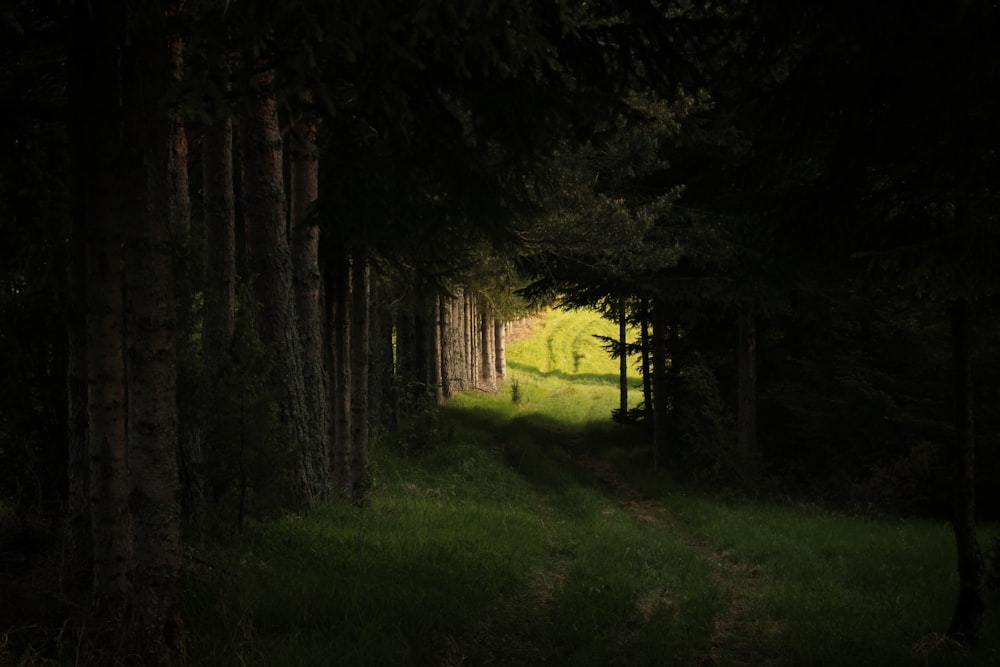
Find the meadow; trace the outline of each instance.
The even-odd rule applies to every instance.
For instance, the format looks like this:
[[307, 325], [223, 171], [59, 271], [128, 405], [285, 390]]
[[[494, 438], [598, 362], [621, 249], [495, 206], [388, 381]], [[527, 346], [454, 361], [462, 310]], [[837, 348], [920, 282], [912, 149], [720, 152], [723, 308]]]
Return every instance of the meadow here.
[[[508, 348], [509, 378], [500, 394], [466, 393], [404, 425], [405, 438], [386, 439], [373, 449], [373, 504], [364, 510], [335, 504], [304, 516], [286, 516], [248, 523], [238, 533], [217, 516], [190, 528], [185, 610], [192, 665], [1000, 665], [1000, 638], [993, 594], [983, 645], [970, 651], [944, 638], [957, 588], [952, 537], [948, 524], [914, 519], [857, 517], [812, 506], [778, 505], [694, 492], [650, 470], [651, 453], [642, 430], [610, 421], [618, 400], [617, 362], [609, 359], [592, 334], [615, 336], [616, 326], [587, 311], [551, 311], [533, 320], [529, 333]], [[632, 406], [641, 398], [638, 376], [632, 378]], [[997, 531], [990, 526], [981, 537], [987, 545]]]

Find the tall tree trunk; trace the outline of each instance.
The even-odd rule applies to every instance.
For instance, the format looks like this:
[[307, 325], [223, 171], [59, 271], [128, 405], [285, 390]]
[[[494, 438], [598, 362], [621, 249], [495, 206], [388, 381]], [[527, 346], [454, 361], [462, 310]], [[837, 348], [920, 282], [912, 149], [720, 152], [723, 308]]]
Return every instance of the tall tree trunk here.
[[322, 331], [322, 282], [319, 265], [319, 228], [308, 216], [318, 197], [318, 151], [316, 145], [317, 126], [313, 118], [301, 115], [292, 124], [290, 135], [291, 158], [290, 165], [292, 249], [295, 278], [295, 298], [298, 329], [302, 354], [302, 371], [307, 409], [306, 422], [310, 432], [308, 443], [302, 454], [308, 459], [304, 467], [313, 475], [309, 480], [311, 497], [319, 499], [327, 497], [331, 491], [329, 474], [330, 456], [328, 439], [327, 376], [324, 366]]
[[372, 279], [370, 284], [371, 298], [369, 336], [369, 413], [372, 426], [389, 427], [393, 424], [392, 399], [394, 370], [393, 328], [392, 314], [389, 309], [387, 290], [384, 282]]
[[959, 298], [950, 307], [955, 413], [954, 478], [954, 507], [953, 526], [956, 544], [959, 579], [959, 592], [953, 616], [947, 633], [950, 637], [969, 644], [975, 644], [980, 636], [985, 608], [984, 595], [984, 559], [978, 542], [975, 519], [975, 437], [973, 415], [973, 392], [971, 358], [971, 321], [969, 305], [966, 300]]
[[248, 256], [254, 295], [259, 306], [256, 321], [261, 339], [273, 352], [273, 382], [280, 392], [281, 415], [291, 447], [298, 457], [296, 493], [299, 502], [307, 506], [317, 501], [309, 480], [315, 479], [311, 466], [308, 412], [301, 366], [302, 355], [295, 312], [292, 263], [288, 240], [282, 165], [282, 148], [275, 101], [268, 91], [273, 76], [269, 73], [258, 76], [261, 91], [253, 102], [254, 106], [241, 120], [245, 182], [243, 188]]
[[351, 341], [351, 486], [352, 501], [357, 506], [367, 506], [369, 485], [368, 470], [368, 445], [369, 431], [368, 408], [368, 377], [369, 363], [368, 356], [369, 306], [370, 300], [369, 265], [364, 255], [355, 255], [353, 259], [352, 276]]
[[652, 357], [651, 361], [653, 376], [652, 396], [653, 400], [653, 433], [654, 467], [659, 470], [665, 468], [668, 442], [668, 408], [667, 347], [668, 325], [662, 298], [655, 298], [653, 306], [652, 342], [651, 349]]
[[87, 413], [89, 458], [89, 497], [93, 576], [93, 603], [99, 616], [110, 623], [121, 624], [126, 609], [131, 540], [128, 506], [128, 495], [124, 339], [124, 309], [122, 297], [121, 176], [120, 71], [118, 48], [122, 41], [123, 19], [113, 5], [95, 5], [92, 11], [82, 4], [76, 7], [78, 13], [72, 57], [74, 108], [87, 131], [78, 140], [77, 155], [88, 161], [77, 174], [84, 184], [78, 191], [83, 199], [78, 204], [84, 223], [86, 250]]
[[619, 418], [624, 421], [628, 419], [628, 379], [627, 330], [626, 307], [624, 298], [620, 298], [618, 302], [618, 309], [617, 316], [619, 327]]
[[444, 396], [442, 365], [442, 360], [444, 355], [442, 330], [440, 324], [440, 311], [441, 297], [436, 294], [430, 294], [427, 309], [427, 322], [429, 330], [429, 353], [428, 357], [429, 371], [429, 381], [433, 388], [435, 403], [439, 404], [443, 402]]
[[439, 298], [438, 306], [439, 328], [441, 339], [441, 364], [441, 395], [444, 400], [453, 396], [452, 376], [454, 342], [451, 304], [452, 298], [446, 294]]
[[177, 460], [178, 449], [176, 316], [170, 212], [179, 210], [174, 203], [172, 121], [163, 102], [171, 72], [163, 6], [153, 2], [142, 21], [133, 47], [126, 51], [124, 75], [125, 129], [130, 168], [126, 179], [128, 232], [126, 245], [128, 456], [133, 544], [129, 636], [130, 651], [148, 665], [170, 665], [183, 661], [184, 650], [178, 601], [178, 584], [182, 553], [180, 531], [180, 490]]
[[94, 170], [95, 144], [90, 138], [94, 129], [89, 86], [90, 66], [82, 61], [85, 55], [78, 51], [79, 45], [74, 44], [69, 56], [70, 138], [73, 186], [72, 225], [68, 251], [69, 255], [67, 282], [67, 428], [68, 509], [62, 578], [66, 593], [91, 583], [90, 572], [93, 560], [89, 498], [88, 394], [87, 341], [87, 250], [89, 218], [93, 215]]
[[230, 366], [232, 342], [235, 330], [236, 292], [236, 238], [233, 161], [233, 126], [231, 117], [227, 114], [218, 118], [205, 129], [202, 146], [203, 205], [205, 234], [205, 260], [204, 317], [202, 340], [202, 363], [210, 385], [214, 385]]
[[756, 486], [760, 472], [760, 458], [757, 450], [756, 423], [757, 410], [756, 401], [756, 336], [755, 315], [751, 304], [742, 304], [738, 316], [738, 402], [737, 417], [738, 427], [737, 444], [738, 466], [748, 484], [752, 487]]
[[507, 375], [506, 346], [506, 324], [503, 320], [497, 319], [494, 322], [494, 339], [496, 376], [498, 384], [506, 383]]
[[651, 344], [649, 332], [650, 327], [649, 314], [649, 304], [648, 299], [643, 299], [640, 332], [641, 358], [641, 372], [643, 384], [644, 416], [647, 425], [652, 426], [653, 420], [652, 377], [651, 368]]
[[331, 445], [332, 486], [336, 492], [348, 495], [350, 490], [351, 412], [352, 384], [351, 340], [352, 322], [352, 265], [350, 256], [346, 249], [342, 249], [338, 254], [331, 276], [328, 292], [331, 296], [333, 329], [332, 346], [333, 369], [332, 373], [333, 383], [331, 414], [333, 423]]
[[493, 335], [493, 319], [488, 312], [484, 310], [479, 315], [479, 333], [481, 360], [480, 365], [481, 388], [487, 391], [493, 392], [497, 390], [495, 375], [496, 364], [492, 339]]
[[[233, 123], [229, 112], [223, 112], [205, 128], [202, 144], [202, 180], [204, 244], [204, 279], [203, 288], [204, 308], [201, 343], [201, 366], [210, 406], [226, 399], [220, 396], [220, 384], [232, 367], [232, 347], [235, 333], [236, 311], [237, 254], [236, 235]], [[197, 448], [198, 439], [186, 438], [183, 444], [183, 472], [186, 492], [196, 500], [204, 496], [215, 496], [219, 490], [213, 487], [213, 467], [220, 435], [214, 428], [210, 415], [206, 415], [206, 434]], [[229, 74], [228, 64], [224, 56], [217, 56], [213, 64], [224, 80]]]

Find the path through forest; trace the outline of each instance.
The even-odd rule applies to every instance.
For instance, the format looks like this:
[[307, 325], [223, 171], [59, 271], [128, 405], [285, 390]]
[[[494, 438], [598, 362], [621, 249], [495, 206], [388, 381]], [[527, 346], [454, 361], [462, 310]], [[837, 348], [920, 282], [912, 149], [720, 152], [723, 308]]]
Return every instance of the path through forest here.
[[[557, 312], [529, 322], [523, 331], [523, 343], [512, 346], [509, 355], [514, 377], [529, 369], [544, 376], [544, 391], [533, 400], [532, 409], [540, 414], [550, 416], [559, 426], [536, 432], [535, 437], [551, 447], [556, 442], [568, 454], [574, 468], [585, 478], [592, 480], [593, 487], [640, 523], [660, 527], [689, 548], [696, 557], [710, 566], [711, 576], [723, 599], [722, 610], [715, 618], [709, 651], [699, 660], [701, 665], [736, 665], [762, 664], [760, 655], [755, 650], [757, 638], [777, 632], [754, 612], [762, 581], [767, 575], [764, 566], [742, 564], [723, 552], [719, 552], [692, 533], [672, 510], [659, 500], [649, 497], [625, 480], [622, 473], [590, 452], [587, 443], [601, 437], [602, 420], [606, 422], [618, 401], [617, 362], [609, 359], [596, 345], [592, 333], [605, 332], [608, 323], [595, 313], [591, 319]], [[539, 575], [536, 604], [543, 604], [564, 576], [559, 570], [567, 565], [564, 559], [554, 558], [549, 571]], [[581, 385], [604, 384], [602, 400], [581, 400]], [[566, 429], [566, 400], [589, 403], [582, 414], [577, 404], [573, 427]], [[531, 358], [530, 349], [544, 349], [544, 358]], [[632, 385], [638, 388], [639, 377], [632, 377]]]

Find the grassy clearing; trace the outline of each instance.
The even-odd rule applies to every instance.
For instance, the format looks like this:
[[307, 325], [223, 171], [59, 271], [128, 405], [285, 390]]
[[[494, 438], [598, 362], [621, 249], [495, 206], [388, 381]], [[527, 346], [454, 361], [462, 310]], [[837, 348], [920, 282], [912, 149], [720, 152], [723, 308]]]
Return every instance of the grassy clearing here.
[[606, 665], [998, 665], [996, 614], [988, 618], [990, 636], [977, 652], [962, 651], [942, 640], [956, 590], [951, 536], [946, 526], [918, 521], [869, 521], [808, 509], [719, 501], [691, 496], [648, 472], [649, 451], [637, 431], [609, 422], [610, 410], [617, 405], [617, 364], [606, 357], [590, 334], [614, 335], [615, 327], [590, 313], [556, 313], [538, 322], [531, 336], [509, 347], [511, 382], [517, 382], [519, 396], [470, 393], [457, 398], [433, 425], [418, 457], [382, 446], [374, 454], [375, 492], [372, 507], [363, 512], [335, 505], [306, 517], [289, 517], [251, 526], [238, 536], [190, 540], [200, 558], [217, 566], [192, 565], [185, 612], [192, 638], [192, 662], [205, 665], [518, 665], [541, 664]]

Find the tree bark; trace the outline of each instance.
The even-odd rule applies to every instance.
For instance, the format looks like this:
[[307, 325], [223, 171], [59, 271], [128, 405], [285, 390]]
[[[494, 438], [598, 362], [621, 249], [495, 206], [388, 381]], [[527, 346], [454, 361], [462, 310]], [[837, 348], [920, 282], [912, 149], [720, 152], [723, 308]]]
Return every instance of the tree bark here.
[[643, 383], [644, 417], [648, 426], [653, 424], [653, 408], [651, 362], [651, 344], [649, 332], [650, 325], [649, 318], [649, 308], [648, 299], [643, 299], [642, 308], [642, 316], [640, 330], [641, 356], [641, 372]]
[[332, 346], [333, 366], [332, 416], [333, 420], [331, 447], [332, 484], [335, 491], [348, 496], [350, 489], [351, 413], [352, 382], [351, 342], [352, 320], [351, 314], [352, 302], [352, 263], [348, 252], [343, 249], [338, 253], [335, 269], [331, 273], [331, 290], [333, 309], [331, 315], [334, 333]]
[[950, 311], [954, 384], [955, 422], [954, 474], [954, 504], [953, 527], [956, 544], [959, 579], [959, 591], [955, 609], [947, 635], [964, 643], [975, 644], [980, 636], [985, 608], [984, 593], [984, 559], [978, 542], [975, 518], [975, 447], [973, 392], [971, 358], [971, 320], [968, 302], [961, 298], [953, 302]]
[[92, 9], [79, 5], [71, 60], [73, 105], [77, 120], [86, 130], [73, 138], [78, 145], [74, 152], [84, 160], [78, 167], [80, 201], [76, 202], [85, 233], [86, 253], [86, 343], [89, 500], [93, 577], [92, 601], [98, 616], [111, 625], [123, 622], [127, 601], [131, 538], [128, 508], [128, 496], [124, 338], [124, 308], [122, 296], [121, 177], [120, 69], [117, 50], [122, 41], [123, 19], [115, 5], [101, 4]]
[[653, 410], [653, 434], [654, 468], [661, 469], [665, 467], [668, 442], [668, 405], [667, 350], [668, 325], [665, 315], [663, 301], [659, 298], [654, 300], [651, 344], [653, 381], [652, 386]]
[[441, 333], [441, 352], [440, 365], [441, 369], [442, 399], [447, 399], [453, 397], [452, 377], [453, 373], [454, 349], [451, 298], [447, 295], [439, 297], [439, 329]]
[[83, 62], [84, 54], [78, 51], [81, 45], [74, 44], [69, 56], [69, 94], [72, 113], [69, 127], [73, 185], [72, 221], [67, 278], [67, 454], [68, 492], [66, 538], [62, 579], [64, 590], [91, 585], [90, 572], [93, 560], [93, 547], [91, 542], [88, 425], [87, 309], [87, 251], [89, 218], [93, 215], [94, 162], [97, 147], [91, 138], [95, 128], [88, 78], [93, 65]]
[[495, 359], [496, 376], [498, 384], [502, 384], [506, 382], [507, 376], [506, 346], [506, 324], [503, 320], [494, 319], [494, 335]]
[[273, 354], [273, 381], [280, 393], [281, 416], [291, 448], [298, 456], [296, 495], [301, 504], [310, 505], [317, 501], [310, 479], [315, 479], [310, 452], [310, 431], [301, 364], [302, 355], [295, 311], [292, 263], [288, 240], [282, 167], [282, 148], [275, 101], [268, 91], [273, 74], [258, 74], [261, 91], [253, 102], [253, 109], [241, 117], [245, 181], [243, 189], [248, 245], [248, 257], [254, 294], [258, 307], [256, 322], [261, 339]]
[[[203, 139], [202, 179], [205, 238], [205, 263], [204, 316], [202, 340], [202, 363], [210, 387], [230, 368], [232, 342], [235, 330], [236, 294], [236, 238], [233, 157], [233, 123], [228, 113], [224, 113], [206, 127]], [[221, 59], [218, 64], [222, 76], [228, 76], [228, 68]]]
[[479, 329], [480, 351], [481, 356], [480, 365], [481, 388], [490, 392], [495, 392], [497, 388], [495, 376], [495, 369], [496, 365], [493, 341], [493, 320], [489, 313], [484, 310], [479, 315]]
[[756, 423], [757, 410], [756, 401], [756, 326], [754, 313], [750, 304], [742, 304], [738, 316], [738, 371], [737, 446], [738, 466], [746, 481], [751, 487], [756, 486], [759, 475], [760, 458], [757, 450]]
[[428, 296], [429, 302], [427, 306], [427, 323], [429, 330], [429, 353], [428, 357], [429, 371], [429, 382], [433, 388], [435, 403], [440, 404], [444, 399], [444, 382], [442, 370], [442, 360], [444, 355], [443, 344], [443, 336], [440, 319], [440, 311], [441, 297], [435, 293]]
[[369, 432], [368, 409], [368, 372], [369, 368], [368, 349], [370, 287], [369, 282], [369, 265], [364, 255], [355, 255], [353, 259], [352, 276], [351, 343], [351, 491], [353, 504], [362, 508], [368, 504], [369, 479], [368, 474], [368, 444]]
[[628, 384], [627, 325], [625, 299], [620, 298], [618, 303], [619, 345], [619, 418], [624, 421], [628, 419]]
[[128, 457], [133, 544], [129, 630], [130, 653], [141, 656], [142, 665], [169, 665], [183, 662], [184, 649], [178, 601], [178, 584], [182, 553], [180, 531], [180, 490], [178, 470], [177, 356], [174, 267], [171, 239], [171, 213], [178, 211], [174, 186], [173, 121], [164, 103], [171, 70], [163, 6], [153, 2], [141, 23], [132, 48], [126, 50], [123, 99], [129, 170], [126, 181], [128, 229], [126, 253], [128, 432]]
[[291, 158], [290, 165], [291, 199], [292, 253], [294, 263], [296, 318], [302, 355], [302, 372], [306, 403], [306, 425], [309, 431], [309, 438], [303, 456], [307, 458], [304, 467], [310, 474], [310, 496], [318, 500], [326, 498], [331, 491], [329, 474], [330, 455], [328, 438], [327, 375], [324, 366], [322, 331], [322, 282], [319, 264], [319, 227], [309, 219], [309, 214], [318, 199], [318, 151], [315, 143], [317, 128], [315, 119], [301, 114], [292, 125], [290, 133]]

